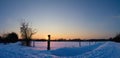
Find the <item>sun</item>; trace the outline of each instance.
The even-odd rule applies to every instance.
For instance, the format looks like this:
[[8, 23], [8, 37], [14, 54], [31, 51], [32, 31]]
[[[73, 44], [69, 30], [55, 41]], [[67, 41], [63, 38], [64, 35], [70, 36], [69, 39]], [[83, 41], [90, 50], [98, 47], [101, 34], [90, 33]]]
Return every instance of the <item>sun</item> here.
[[45, 39], [48, 40], [48, 36], [45, 36]]

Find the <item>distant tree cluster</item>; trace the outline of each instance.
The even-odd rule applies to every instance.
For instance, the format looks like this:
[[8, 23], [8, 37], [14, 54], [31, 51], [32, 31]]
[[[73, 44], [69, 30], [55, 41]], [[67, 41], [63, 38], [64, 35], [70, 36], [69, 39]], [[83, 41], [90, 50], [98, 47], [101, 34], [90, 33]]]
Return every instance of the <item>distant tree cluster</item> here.
[[112, 41], [119, 42], [120, 42], [120, 33], [118, 34], [114, 37], [113, 37]]
[[[24, 21], [24, 22], [21, 23], [20, 27], [20, 31], [22, 39], [22, 41], [21, 39], [22, 45], [29, 46], [30, 46], [31, 42], [31, 40], [32, 36], [36, 33], [35, 30], [32, 30], [34, 29], [29, 26], [29, 23], [28, 23]], [[1, 37], [0, 35], [0, 43], [6, 43], [4, 44], [9, 43], [13, 43], [21, 40], [19, 38], [18, 40], [18, 35], [14, 32], [10, 32], [12, 33], [7, 33], [2, 35]]]
[[65, 41], [67, 39], [59, 38], [61, 39], [57, 39], [56, 41]]
[[11, 32], [11, 33], [4, 34], [3, 36], [0, 36], [0, 43], [13, 43], [18, 41], [18, 36], [15, 32]]

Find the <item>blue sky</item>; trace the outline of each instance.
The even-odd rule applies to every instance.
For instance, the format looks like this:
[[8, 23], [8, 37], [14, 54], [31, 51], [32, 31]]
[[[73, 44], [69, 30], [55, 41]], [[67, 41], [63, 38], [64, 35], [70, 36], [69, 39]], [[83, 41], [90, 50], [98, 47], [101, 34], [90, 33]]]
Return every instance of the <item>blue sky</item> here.
[[120, 30], [119, 24], [120, 22], [120, 0], [0, 0], [0, 33], [2, 34], [8, 32], [17, 32], [19, 35], [19, 29], [21, 21], [24, 19], [29, 22], [30, 22], [30, 25], [37, 30], [37, 34], [33, 36], [35, 37], [33, 38], [44, 38], [49, 34], [51, 34], [53, 38], [86, 38], [107, 38], [115, 36]]

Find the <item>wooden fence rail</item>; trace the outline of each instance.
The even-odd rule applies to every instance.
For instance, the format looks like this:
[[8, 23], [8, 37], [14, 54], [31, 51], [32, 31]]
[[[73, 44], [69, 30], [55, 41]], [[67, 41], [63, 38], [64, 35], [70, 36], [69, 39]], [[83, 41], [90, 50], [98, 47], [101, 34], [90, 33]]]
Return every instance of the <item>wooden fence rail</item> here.
[[[111, 40], [60, 40], [62, 41], [56, 40], [50, 40], [50, 35], [48, 35], [48, 40], [33, 40], [33, 39], [29, 41], [33, 41], [33, 47], [35, 47], [35, 43], [36, 41], [41, 42], [47, 42], [47, 50], [48, 50], [52, 49], [50, 47], [50, 42], [79, 42], [79, 46], [80, 44], [80, 42], [104, 42], [113, 41]], [[19, 39], [21, 40], [17, 40], [20, 41], [27, 41], [25, 40]]]

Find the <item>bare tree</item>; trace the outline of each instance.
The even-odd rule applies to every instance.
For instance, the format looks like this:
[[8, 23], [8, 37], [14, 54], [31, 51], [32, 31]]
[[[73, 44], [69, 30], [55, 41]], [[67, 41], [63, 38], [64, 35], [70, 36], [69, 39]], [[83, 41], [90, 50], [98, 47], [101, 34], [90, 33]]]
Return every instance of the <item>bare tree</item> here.
[[23, 22], [21, 24], [20, 30], [22, 39], [26, 40], [21, 44], [28, 46], [30, 46], [30, 41], [33, 35], [36, 33], [35, 30], [32, 30], [34, 29], [29, 26], [29, 23]]

